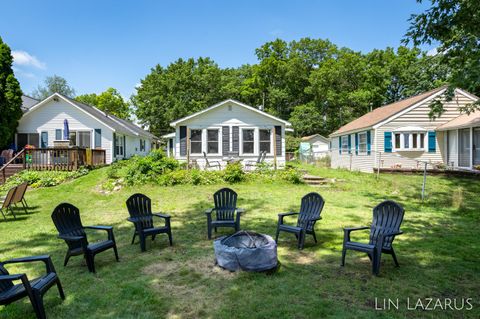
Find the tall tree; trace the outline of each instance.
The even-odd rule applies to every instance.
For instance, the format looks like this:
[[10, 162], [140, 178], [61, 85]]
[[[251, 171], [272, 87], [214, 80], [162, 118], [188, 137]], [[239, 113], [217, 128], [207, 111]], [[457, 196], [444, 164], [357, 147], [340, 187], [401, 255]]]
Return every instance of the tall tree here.
[[158, 65], [141, 81], [141, 86], [137, 88], [137, 92], [131, 99], [136, 108], [135, 113], [142, 124], [149, 126], [151, 131], [157, 134], [163, 134], [171, 130], [169, 123], [174, 120], [205, 108], [231, 96], [226, 96], [228, 91], [223, 85], [222, 81], [225, 73], [218, 65], [209, 58], [200, 58], [196, 60], [192, 58], [186, 60], [180, 59], [165, 67]]
[[[436, 50], [441, 58], [443, 64], [448, 65], [450, 70], [449, 82], [451, 86], [450, 93], [454, 87], [460, 87], [480, 96], [480, 1], [476, 0], [431, 0], [431, 8], [420, 14], [413, 14], [410, 19], [411, 24], [404, 38], [405, 43], [411, 42], [415, 45], [440, 43]], [[443, 111], [442, 104], [436, 103], [431, 105], [433, 116], [439, 116]], [[470, 112], [476, 109], [480, 109], [480, 100], [468, 106], [462, 111]]]
[[59, 93], [71, 98], [75, 97], [75, 91], [68, 83], [66, 79], [62, 77], [57, 75], [49, 76], [44, 80], [44, 85], [42, 86], [39, 85], [36, 90], [32, 92], [32, 96], [37, 99], [42, 100], [55, 93]]
[[74, 98], [80, 102], [90, 105], [95, 106], [99, 109], [107, 113], [112, 114], [118, 117], [125, 119], [130, 119], [131, 111], [128, 101], [125, 101], [121, 95], [115, 88], [109, 88], [105, 91], [97, 95], [96, 93], [80, 95]]
[[21, 105], [22, 107], [22, 92], [19, 83], [15, 77], [12, 68], [13, 58], [9, 46], [0, 38], [0, 115], [0, 150], [12, 143], [19, 119], [21, 118], [22, 114]]

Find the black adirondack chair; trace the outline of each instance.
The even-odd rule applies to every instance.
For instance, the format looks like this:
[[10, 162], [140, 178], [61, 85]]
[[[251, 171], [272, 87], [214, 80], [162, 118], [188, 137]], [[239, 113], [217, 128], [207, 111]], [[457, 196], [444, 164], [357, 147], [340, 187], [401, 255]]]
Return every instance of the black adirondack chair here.
[[[151, 199], [145, 195], [136, 193], [127, 199], [126, 203], [130, 216], [127, 220], [131, 222], [135, 225], [135, 229], [131, 244], [134, 244], [135, 238], [138, 235], [140, 239], [141, 252], [146, 251], [146, 236], [152, 236], [152, 240], [154, 240], [157, 234], [164, 234], [162, 233], [168, 234], [170, 246], [174, 245], [173, 243], [170, 220], [171, 216], [166, 214], [156, 213], [152, 213], [151, 204]], [[158, 227], [154, 227], [153, 220], [154, 216], [165, 220], [164, 226]]]
[[[56, 284], [59, 291], [60, 296], [64, 301], [65, 297], [60, 280], [55, 270], [53, 263], [48, 255], [36, 256], [13, 259], [8, 261], [0, 262], [0, 305], [6, 305], [28, 296], [38, 319], [42, 319], [46, 318], [43, 302], [43, 296], [49, 288]], [[37, 262], [39, 261], [44, 262], [46, 266], [46, 274], [32, 280], [29, 280], [26, 274], [10, 274], [4, 266], [5, 264], [22, 263]], [[14, 284], [14, 282], [19, 280], [22, 282], [18, 284]]]
[[[235, 229], [235, 231], [240, 231], [240, 220], [241, 214], [245, 212], [245, 210], [237, 207], [237, 193], [231, 189], [228, 188], [224, 188], [217, 191], [214, 195], [214, 203], [215, 207], [207, 210], [205, 213], [207, 216], [207, 222], [208, 238], [211, 239], [212, 227], [216, 232], [218, 227], [230, 227]], [[215, 210], [215, 220], [212, 219], [212, 214]]]
[[[118, 253], [113, 231], [113, 227], [109, 226], [83, 226], [80, 217], [80, 213], [78, 208], [68, 203], [62, 203], [55, 208], [51, 216], [54, 223], [59, 233], [58, 238], [65, 240], [68, 247], [64, 262], [64, 266], [66, 266], [71, 256], [76, 256], [84, 254], [89, 272], [95, 273], [95, 266], [94, 261], [95, 255], [106, 250], [113, 248], [117, 262], [119, 260]], [[108, 236], [107, 240], [105, 240], [89, 244], [85, 230], [86, 229], [107, 231]]]
[[[313, 192], [304, 196], [301, 201], [300, 212], [291, 212], [278, 214], [278, 223], [276, 235], [276, 242], [278, 242], [279, 233], [282, 231], [295, 234], [298, 240], [298, 248], [303, 250], [306, 234], [312, 234], [316, 244], [317, 240], [314, 228], [316, 222], [322, 218], [320, 215], [323, 209], [325, 201], [318, 193]], [[284, 217], [298, 215], [296, 226], [284, 224]]]
[[[375, 276], [379, 274], [381, 255], [383, 253], [391, 254], [397, 268], [399, 266], [397, 258], [394, 250], [392, 244], [396, 236], [403, 233], [400, 228], [404, 215], [404, 208], [396, 202], [387, 200], [376, 206], [373, 210], [373, 220], [371, 226], [367, 226], [351, 228], [344, 228], [344, 240], [343, 245], [341, 266], [344, 266], [345, 262], [346, 250], [352, 250], [366, 252], [372, 262], [372, 272]], [[351, 241], [350, 236], [351, 232], [370, 229], [370, 240], [368, 244]]]

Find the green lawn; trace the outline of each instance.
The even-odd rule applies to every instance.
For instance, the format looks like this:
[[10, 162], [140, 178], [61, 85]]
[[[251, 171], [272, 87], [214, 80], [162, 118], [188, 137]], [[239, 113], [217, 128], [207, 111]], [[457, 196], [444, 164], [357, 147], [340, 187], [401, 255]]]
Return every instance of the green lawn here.
[[[212, 194], [223, 185], [159, 187], [146, 185], [122, 190], [106, 195], [99, 193], [99, 186], [105, 178], [106, 170], [100, 169], [71, 182], [55, 187], [27, 191], [26, 197], [34, 212], [29, 215], [20, 214], [15, 222], [10, 215], [7, 222], [0, 221], [0, 260], [27, 255], [51, 254], [68, 298], [62, 303], [54, 287], [46, 294], [45, 305], [49, 318], [318, 318], [326, 317], [357, 318], [381, 317], [386, 318], [416, 317], [420, 318], [479, 317], [480, 265], [479, 261], [480, 181], [472, 179], [428, 177], [426, 203], [419, 201], [422, 176], [381, 175], [378, 181], [374, 175], [309, 167], [311, 173], [343, 180], [327, 187], [285, 184], [239, 184], [231, 186], [239, 195], [240, 206], [248, 210], [242, 218], [242, 228], [274, 235], [278, 213], [298, 209], [301, 196], [316, 190], [326, 199], [321, 221], [316, 226], [319, 243], [315, 245], [311, 237], [307, 237], [306, 248], [302, 251], [297, 250], [295, 236], [282, 233], [278, 250], [281, 267], [277, 273], [229, 273], [215, 267], [212, 242], [207, 240], [204, 210], [211, 206]], [[346, 267], [339, 267], [343, 236], [342, 227], [368, 225], [375, 205], [386, 198], [401, 202], [406, 211], [402, 229], [405, 233], [395, 241], [400, 268], [395, 268], [390, 256], [384, 254], [380, 276], [372, 277], [369, 259], [363, 254], [348, 251]], [[113, 250], [97, 255], [95, 275], [88, 273], [82, 257], [73, 257], [67, 267], [62, 267], [66, 244], [56, 238], [56, 231], [50, 217], [53, 208], [60, 202], [69, 202], [79, 207], [85, 225], [113, 225], [121, 261], [115, 263]], [[139, 244], [130, 245], [133, 228], [126, 220], [125, 200], [134, 192], [143, 192], [153, 199], [154, 210], [172, 214], [174, 246], [169, 248], [165, 234], [147, 243], [147, 252], [140, 253]], [[415, 301], [420, 298], [473, 298], [473, 311], [436, 311], [406, 310], [406, 298]], [[0, 316], [11, 318], [34, 318], [30, 303], [24, 300], [0, 309]], [[399, 299], [399, 311], [375, 311], [375, 298]], [[27, 270], [31, 276], [43, 270], [43, 265], [32, 268], [8, 268], [13, 272]], [[367, 241], [369, 233], [358, 233], [355, 238]], [[104, 234], [92, 233], [92, 240]]]

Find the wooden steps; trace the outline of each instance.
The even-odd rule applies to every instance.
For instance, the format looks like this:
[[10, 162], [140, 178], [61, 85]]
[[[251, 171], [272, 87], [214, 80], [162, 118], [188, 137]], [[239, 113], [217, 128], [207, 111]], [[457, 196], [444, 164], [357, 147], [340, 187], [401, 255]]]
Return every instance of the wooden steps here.
[[[9, 164], [5, 169], [5, 173], [4, 175], [2, 171], [0, 174], [0, 184], [3, 184], [5, 181], [7, 179], [17, 173], [23, 170], [23, 164]], [[5, 180], [4, 179], [5, 176]]]
[[321, 185], [329, 183], [330, 181], [329, 179], [317, 176], [306, 174], [302, 176], [304, 177], [303, 178], [304, 182], [309, 185]]

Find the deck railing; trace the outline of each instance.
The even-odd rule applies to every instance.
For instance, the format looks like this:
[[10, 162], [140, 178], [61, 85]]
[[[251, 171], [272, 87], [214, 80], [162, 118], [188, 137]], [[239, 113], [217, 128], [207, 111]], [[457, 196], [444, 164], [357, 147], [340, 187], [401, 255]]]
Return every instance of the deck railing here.
[[105, 150], [95, 149], [73, 148], [38, 148], [36, 149], [26, 149], [23, 156], [23, 161], [25, 169], [42, 170], [63, 170], [67, 171], [76, 170], [80, 167], [88, 165], [91, 166], [105, 165]]

